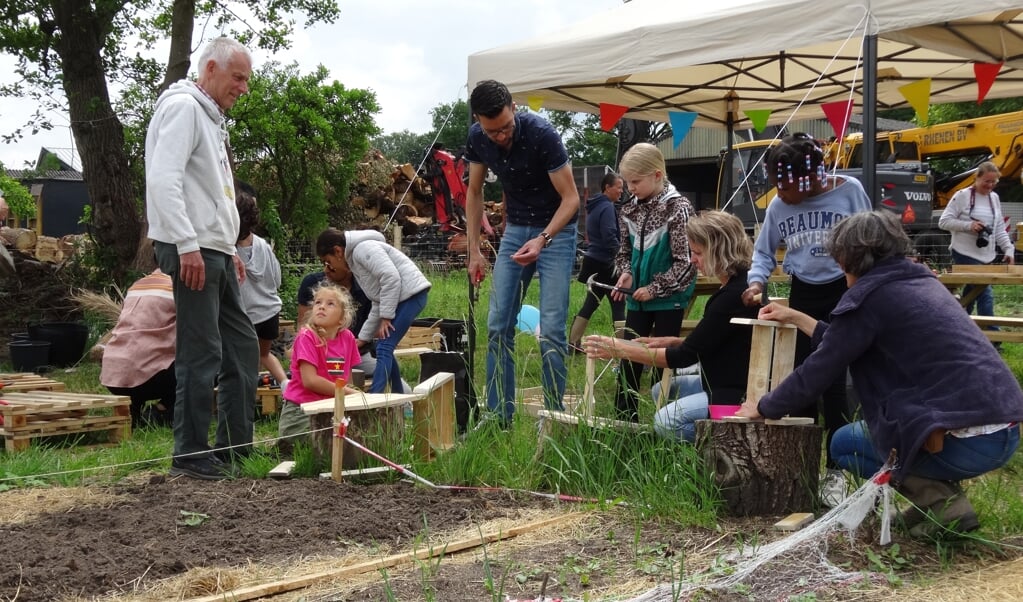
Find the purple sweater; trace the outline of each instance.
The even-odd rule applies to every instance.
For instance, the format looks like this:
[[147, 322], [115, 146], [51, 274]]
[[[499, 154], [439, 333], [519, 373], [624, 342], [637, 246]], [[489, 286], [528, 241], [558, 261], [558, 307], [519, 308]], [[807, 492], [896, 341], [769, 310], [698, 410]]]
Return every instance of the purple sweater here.
[[819, 321], [811, 341], [816, 349], [780, 386], [760, 400], [758, 410], [766, 418], [777, 418], [810, 404], [850, 366], [855, 388], [861, 400], [863, 417], [879, 454], [884, 458], [892, 448], [898, 453], [896, 479], [912, 465], [926, 438], [934, 430], [1023, 421], [1023, 393], [1017, 380], [986, 337], [950, 293], [927, 268], [905, 259], [891, 259], [880, 262], [845, 293], [827, 322]]

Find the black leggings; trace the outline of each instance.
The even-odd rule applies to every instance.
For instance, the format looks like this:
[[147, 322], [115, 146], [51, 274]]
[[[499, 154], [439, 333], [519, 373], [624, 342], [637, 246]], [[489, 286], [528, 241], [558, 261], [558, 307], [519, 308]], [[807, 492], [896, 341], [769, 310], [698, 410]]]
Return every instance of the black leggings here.
[[[684, 315], [684, 309], [656, 311], [629, 311], [626, 316], [625, 331], [625, 339], [629, 340], [647, 336], [679, 336]], [[616, 400], [616, 411], [619, 419], [638, 422], [639, 384], [644, 365], [640, 363], [622, 360], [620, 367], [620, 377]], [[657, 370], [652, 371], [656, 376]]]
[[[611, 307], [612, 321], [620, 321], [625, 319], [625, 301], [616, 301], [610, 297], [610, 289], [594, 286], [592, 291], [587, 291], [583, 304], [577, 315], [585, 319], [590, 319], [604, 297], [607, 297]], [[617, 280], [614, 274], [614, 268], [612, 264], [600, 262], [588, 257], [584, 257], [578, 278], [579, 281], [585, 283], [591, 275], [595, 275], [596, 281], [605, 284], [614, 285]]]
[[[792, 414], [817, 419], [822, 415], [826, 434], [826, 448], [829, 467], [835, 467], [830, 454], [830, 445], [833, 434], [841, 427], [848, 424], [853, 414], [853, 409], [849, 407], [846, 391], [846, 379], [843, 371], [843, 377], [836, 380], [824, 392], [821, 399]], [[842, 278], [825, 284], [812, 284], [804, 282], [793, 276], [789, 301], [789, 306], [818, 320], [827, 320], [840, 299], [847, 289], [846, 280]], [[799, 366], [811, 353], [811, 342], [810, 337], [800, 332], [797, 337], [794, 366]]]

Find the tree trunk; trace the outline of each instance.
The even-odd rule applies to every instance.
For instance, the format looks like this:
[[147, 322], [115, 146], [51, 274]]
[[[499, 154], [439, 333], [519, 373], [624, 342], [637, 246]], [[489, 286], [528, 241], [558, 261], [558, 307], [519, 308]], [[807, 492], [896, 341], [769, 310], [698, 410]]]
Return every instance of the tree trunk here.
[[61, 58], [63, 88], [68, 99], [72, 130], [82, 159], [83, 175], [92, 204], [92, 233], [100, 250], [107, 254], [114, 279], [120, 280], [135, 257], [141, 237], [141, 222], [127, 157], [125, 153], [123, 128], [111, 105], [101, 52], [112, 27], [113, 14], [108, 15], [94, 11], [90, 2], [82, 0], [52, 0], [54, 19], [62, 35], [56, 38], [56, 49]]
[[702, 420], [697, 422], [696, 442], [708, 469], [713, 471], [715, 483], [720, 487], [728, 514], [735, 516], [774, 516], [800, 511], [812, 511], [817, 493], [821, 459], [822, 429], [815, 425], [768, 425], [762, 422], [737, 422]]
[[195, 0], [174, 0], [172, 13], [171, 42], [166, 73], [164, 80], [157, 93], [162, 93], [172, 84], [186, 77], [190, 66], [191, 46], [194, 28], [195, 6]]

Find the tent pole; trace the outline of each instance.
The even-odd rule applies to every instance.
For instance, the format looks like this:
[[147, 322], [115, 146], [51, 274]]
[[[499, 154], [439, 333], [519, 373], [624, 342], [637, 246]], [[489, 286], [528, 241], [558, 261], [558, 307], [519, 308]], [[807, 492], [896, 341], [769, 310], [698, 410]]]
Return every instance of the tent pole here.
[[868, 35], [864, 40], [863, 55], [864, 59], [863, 118], [863, 185], [873, 207], [877, 205], [879, 193], [876, 178], [877, 155], [876, 132], [877, 84], [877, 35]]

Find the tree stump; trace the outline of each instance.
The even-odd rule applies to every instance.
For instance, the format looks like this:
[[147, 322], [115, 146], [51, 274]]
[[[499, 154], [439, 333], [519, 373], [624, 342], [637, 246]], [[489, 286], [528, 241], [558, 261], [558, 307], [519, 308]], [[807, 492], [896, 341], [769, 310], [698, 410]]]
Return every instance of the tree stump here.
[[[361, 410], [348, 408], [345, 415], [351, 420], [347, 429], [348, 436], [362, 445], [385, 457], [394, 457], [394, 453], [399, 449], [405, 431], [404, 403], [398, 405]], [[310, 416], [311, 427], [314, 432], [312, 436], [313, 449], [317, 457], [329, 462], [334, 434], [332, 427], [333, 413], [317, 413]], [[376, 466], [380, 463], [356, 448], [346, 441], [343, 452], [343, 470], [354, 470], [370, 466]]]
[[722, 494], [727, 514], [734, 516], [770, 516], [813, 510], [817, 496], [820, 468], [823, 431], [818, 425], [770, 425], [763, 422], [740, 422], [701, 420], [696, 422], [696, 445]]

